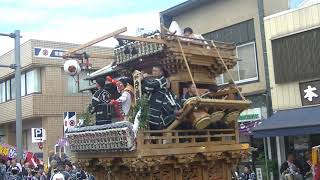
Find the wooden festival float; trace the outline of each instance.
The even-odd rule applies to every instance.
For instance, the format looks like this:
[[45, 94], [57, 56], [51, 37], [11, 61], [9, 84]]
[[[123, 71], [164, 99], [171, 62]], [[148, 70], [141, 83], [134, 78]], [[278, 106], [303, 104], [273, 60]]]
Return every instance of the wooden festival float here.
[[[96, 175], [97, 179], [132, 180], [148, 179], [153, 180], [169, 179], [184, 180], [227, 180], [231, 179], [233, 168], [242, 158], [246, 157], [249, 148], [248, 144], [240, 144], [237, 121], [239, 114], [249, 106], [251, 102], [245, 99], [242, 95], [239, 88], [233, 84], [211, 94], [210, 98], [199, 95], [186, 101], [183, 107], [183, 113], [166, 130], [156, 131], [140, 128], [136, 131], [137, 125], [129, 122], [118, 122], [107, 125], [83, 127], [69, 130], [67, 136], [73, 156], [87, 170]], [[189, 81], [207, 87], [215, 82], [215, 78], [233, 68], [237, 62], [235, 55], [235, 45], [227, 43], [181, 37], [175, 35], [167, 31], [157, 32], [138, 37], [121, 35], [126, 29], [121, 29], [84, 45], [82, 48], [112, 37], [116, 38], [120, 45], [114, 49], [114, 62], [111, 71], [100, 76], [133, 76], [135, 87], [135, 94], [137, 101], [141, 98], [141, 82], [136, 78], [139, 71], [150, 72], [153, 65], [162, 65], [169, 72], [172, 90], [177, 94], [181, 92], [182, 84]], [[228, 129], [207, 129], [208, 124], [224, 121], [228, 125]], [[176, 130], [177, 125], [186, 121], [193, 123], [193, 129], [187, 130]]]

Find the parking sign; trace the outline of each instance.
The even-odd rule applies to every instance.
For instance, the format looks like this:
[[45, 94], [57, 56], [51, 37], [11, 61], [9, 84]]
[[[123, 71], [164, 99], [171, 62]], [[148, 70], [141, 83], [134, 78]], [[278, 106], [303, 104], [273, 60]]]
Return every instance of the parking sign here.
[[37, 143], [42, 142], [46, 139], [45, 136], [46, 138], [45, 133], [45, 129], [41, 128], [33, 128], [31, 129], [32, 135], [32, 143]]

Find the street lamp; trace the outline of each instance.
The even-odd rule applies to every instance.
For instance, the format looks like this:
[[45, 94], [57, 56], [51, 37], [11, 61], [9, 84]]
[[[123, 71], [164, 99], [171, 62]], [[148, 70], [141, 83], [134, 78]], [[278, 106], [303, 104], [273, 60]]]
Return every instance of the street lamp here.
[[15, 69], [15, 78], [16, 92], [15, 90], [16, 96], [16, 141], [17, 155], [17, 159], [21, 160], [23, 158], [22, 139], [22, 117], [21, 106], [22, 108], [21, 101], [21, 73], [20, 54], [20, 38], [21, 38], [20, 34], [20, 30], [15, 30], [15, 32], [13, 33], [8, 34], [0, 33], [0, 36], [7, 36], [13, 38], [14, 38], [15, 42], [14, 46], [15, 58], [15, 64], [7, 65], [0, 65], [0, 67], [5, 67], [13, 69]]

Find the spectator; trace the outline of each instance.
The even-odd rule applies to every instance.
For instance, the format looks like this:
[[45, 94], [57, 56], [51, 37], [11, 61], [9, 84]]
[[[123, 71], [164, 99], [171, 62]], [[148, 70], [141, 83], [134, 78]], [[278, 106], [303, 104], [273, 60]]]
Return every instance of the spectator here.
[[22, 180], [22, 176], [21, 178], [18, 174], [20, 170], [18, 167], [14, 166], [11, 168], [11, 175], [9, 176], [9, 180]]
[[257, 179], [255, 173], [253, 172], [252, 171], [250, 166], [248, 165], [247, 164], [244, 168], [244, 172], [241, 174], [240, 179], [243, 180], [255, 180]]
[[296, 179], [302, 179], [302, 171], [303, 169], [299, 163], [297, 162], [295, 157], [294, 154], [289, 154], [287, 158], [287, 161], [282, 164], [280, 168], [280, 172], [282, 176], [284, 179], [288, 176], [292, 176]]
[[74, 172], [73, 173], [74, 169], [72, 163], [69, 161], [67, 161], [65, 165], [65, 171], [64, 171], [66, 175], [67, 176], [71, 177]]
[[0, 180], [6, 180], [7, 179], [6, 175], [7, 177], [6, 168], [6, 164], [4, 163], [6, 163], [4, 159], [0, 159]]
[[44, 171], [44, 166], [42, 165], [38, 165], [39, 172], [40, 176], [39, 180], [47, 180], [47, 177]]
[[50, 166], [48, 170], [48, 175], [47, 176], [50, 180], [55, 173], [54, 172], [54, 169], [55, 171], [58, 166], [58, 162], [56, 160], [52, 160], [50, 163]]

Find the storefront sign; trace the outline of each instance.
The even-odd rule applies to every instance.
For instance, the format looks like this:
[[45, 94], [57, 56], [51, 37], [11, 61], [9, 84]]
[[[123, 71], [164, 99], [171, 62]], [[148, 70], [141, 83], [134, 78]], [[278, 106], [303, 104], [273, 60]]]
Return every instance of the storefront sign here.
[[261, 108], [255, 108], [251, 109], [248, 109], [242, 112], [240, 115], [238, 122], [248, 122], [260, 120], [262, 119], [261, 112]]
[[67, 51], [63, 50], [47, 48], [34, 48], [34, 54], [35, 52], [34, 56], [36, 57], [47, 58], [62, 58], [63, 54]]
[[300, 83], [300, 92], [302, 104], [304, 106], [311, 105], [320, 104], [320, 82], [319, 80], [317, 81], [312, 81], [308, 82]]
[[261, 124], [262, 116], [262, 108], [255, 108], [251, 109], [248, 109], [242, 112], [240, 115], [238, 120], [239, 124], [239, 132], [244, 135], [249, 135], [252, 133], [252, 129], [258, 125], [260, 122]]

